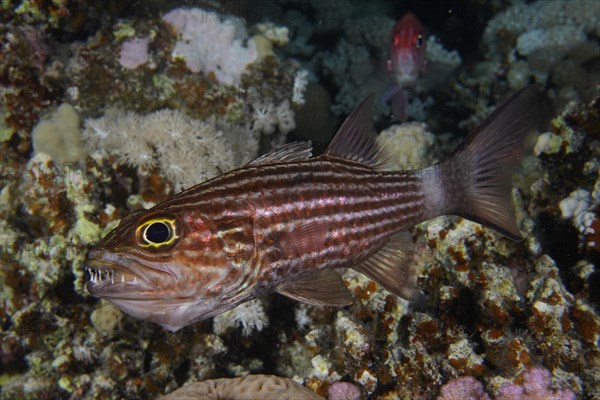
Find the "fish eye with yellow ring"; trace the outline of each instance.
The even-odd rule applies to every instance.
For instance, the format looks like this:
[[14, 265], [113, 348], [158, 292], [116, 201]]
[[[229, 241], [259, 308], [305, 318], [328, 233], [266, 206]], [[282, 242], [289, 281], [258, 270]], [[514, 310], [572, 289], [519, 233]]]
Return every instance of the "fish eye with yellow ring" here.
[[150, 248], [158, 250], [168, 247], [176, 243], [179, 238], [179, 232], [178, 225], [175, 219], [162, 217], [156, 217], [145, 221], [138, 226], [136, 230], [136, 236], [138, 244], [142, 247]]

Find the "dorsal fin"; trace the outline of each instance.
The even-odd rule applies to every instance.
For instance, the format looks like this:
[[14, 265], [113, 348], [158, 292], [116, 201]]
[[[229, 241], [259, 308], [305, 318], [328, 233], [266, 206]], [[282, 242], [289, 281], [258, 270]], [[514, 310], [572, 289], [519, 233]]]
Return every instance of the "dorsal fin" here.
[[246, 166], [253, 166], [273, 163], [290, 162], [302, 161], [306, 160], [312, 156], [312, 145], [310, 141], [304, 142], [297, 141], [285, 144], [272, 150], [261, 156], [249, 162]]
[[337, 132], [324, 154], [331, 156], [360, 162], [380, 170], [389, 169], [388, 159], [378, 142], [378, 137], [374, 126], [372, 120], [375, 95], [371, 94], [358, 105], [346, 119]]

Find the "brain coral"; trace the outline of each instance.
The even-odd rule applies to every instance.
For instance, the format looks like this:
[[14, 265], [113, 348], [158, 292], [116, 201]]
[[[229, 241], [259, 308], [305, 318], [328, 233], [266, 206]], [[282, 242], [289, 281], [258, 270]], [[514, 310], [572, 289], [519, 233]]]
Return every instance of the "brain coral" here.
[[198, 382], [184, 387], [162, 398], [164, 400], [204, 399], [235, 400], [251, 400], [255, 399], [268, 400], [322, 400], [324, 399], [300, 385], [289, 379], [270, 375], [249, 375], [245, 377], [226, 379], [217, 379]]

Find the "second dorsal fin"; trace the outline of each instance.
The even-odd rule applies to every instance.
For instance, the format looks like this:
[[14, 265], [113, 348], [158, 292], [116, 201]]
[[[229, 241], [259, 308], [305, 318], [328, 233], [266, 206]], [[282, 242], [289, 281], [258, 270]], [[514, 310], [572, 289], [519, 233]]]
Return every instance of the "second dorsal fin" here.
[[358, 105], [346, 119], [337, 132], [324, 154], [325, 155], [346, 159], [359, 162], [380, 170], [390, 169], [387, 155], [385, 154], [377, 140], [378, 137], [374, 126], [372, 120], [375, 95], [371, 94]]

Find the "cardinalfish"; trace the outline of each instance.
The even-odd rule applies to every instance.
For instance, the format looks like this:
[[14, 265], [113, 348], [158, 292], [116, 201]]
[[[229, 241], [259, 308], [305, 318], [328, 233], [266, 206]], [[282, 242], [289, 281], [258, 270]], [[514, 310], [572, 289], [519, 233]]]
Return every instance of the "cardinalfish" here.
[[414, 14], [409, 12], [404, 15], [395, 25], [392, 36], [392, 43], [390, 53], [390, 58], [387, 62], [387, 66], [388, 72], [392, 74], [395, 84], [382, 95], [382, 102], [392, 101], [392, 109], [396, 117], [401, 120], [406, 120], [406, 108], [408, 100], [407, 88], [414, 85], [419, 77], [425, 70], [426, 65], [425, 58], [426, 43], [424, 37], [424, 31], [421, 22]]
[[508, 98], [442, 162], [421, 170], [397, 171], [389, 168], [372, 123], [373, 95], [364, 100], [344, 122], [324, 154], [312, 158], [310, 142], [294, 142], [275, 149], [242, 167], [188, 189], [149, 209], [131, 213], [89, 254], [86, 265], [92, 276], [86, 287], [92, 295], [106, 299], [131, 316], [157, 323], [172, 331], [223, 312], [251, 299], [274, 292], [314, 305], [343, 306], [352, 303], [352, 296], [335, 269], [354, 268], [402, 298], [415, 301], [422, 295], [417, 285], [417, 272], [406, 253], [412, 240], [408, 230], [416, 224], [444, 214], [458, 215], [493, 228], [515, 241], [522, 238], [515, 219], [511, 198], [511, 173], [521, 159], [523, 139], [534, 127], [538, 90], [530, 85]]

